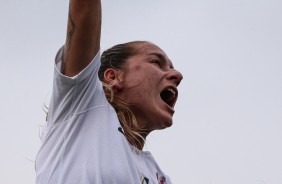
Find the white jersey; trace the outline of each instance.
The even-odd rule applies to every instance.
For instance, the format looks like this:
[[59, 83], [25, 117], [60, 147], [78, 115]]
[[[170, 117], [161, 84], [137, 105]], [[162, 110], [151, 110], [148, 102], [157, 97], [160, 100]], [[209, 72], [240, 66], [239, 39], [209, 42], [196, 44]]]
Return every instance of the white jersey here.
[[61, 74], [60, 72], [63, 48], [57, 53], [54, 75], [53, 91], [48, 114], [48, 120], [42, 134], [42, 145], [38, 153], [36, 161], [36, 184], [141, 184], [171, 184], [170, 180], [161, 170], [149, 152], [141, 151], [130, 145], [124, 135], [115, 111], [106, 99], [101, 82], [98, 78], [98, 72], [100, 64], [100, 53], [98, 53], [89, 65], [75, 77], [68, 77]]

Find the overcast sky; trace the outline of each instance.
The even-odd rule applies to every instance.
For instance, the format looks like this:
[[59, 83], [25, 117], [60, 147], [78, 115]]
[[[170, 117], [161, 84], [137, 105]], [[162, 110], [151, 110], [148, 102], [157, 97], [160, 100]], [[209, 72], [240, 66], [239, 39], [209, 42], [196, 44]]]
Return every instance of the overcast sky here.
[[[161, 167], [171, 178], [174, 184], [282, 184], [282, 40], [282, 0], [186, 0], [179, 1], [157, 0], [120, 0], [116, 1], [104, 0], [103, 5], [102, 41], [101, 46], [103, 50], [115, 44], [135, 40], [148, 40], [160, 45], [174, 63], [174, 67], [183, 73], [184, 78], [179, 88], [179, 98], [176, 108], [173, 127], [152, 133], [146, 143], [146, 149], [151, 151]], [[68, 0], [0, 0], [0, 78], [1, 82], [0, 99], [0, 183], [11, 184], [23, 183], [30, 184], [35, 182], [34, 161], [40, 145], [39, 133], [41, 125], [45, 124], [45, 114], [42, 108], [48, 101], [52, 87], [53, 62], [56, 52], [65, 40], [68, 5]]]

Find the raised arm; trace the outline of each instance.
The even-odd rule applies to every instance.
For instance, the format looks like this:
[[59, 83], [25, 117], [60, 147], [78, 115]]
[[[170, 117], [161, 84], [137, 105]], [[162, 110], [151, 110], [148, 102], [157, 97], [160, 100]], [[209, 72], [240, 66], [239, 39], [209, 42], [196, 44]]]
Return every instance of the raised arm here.
[[100, 48], [101, 21], [101, 4], [100, 0], [70, 0], [69, 8], [69, 12], [66, 41], [65, 45], [62, 66], [62, 73], [68, 76], [73, 76], [77, 74], [85, 68], [89, 64]]

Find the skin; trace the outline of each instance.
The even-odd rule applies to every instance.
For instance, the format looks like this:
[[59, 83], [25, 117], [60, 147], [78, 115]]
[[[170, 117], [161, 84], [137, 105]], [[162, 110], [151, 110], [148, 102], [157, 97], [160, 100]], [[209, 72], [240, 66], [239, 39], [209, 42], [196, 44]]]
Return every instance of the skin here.
[[[177, 87], [182, 78], [181, 73], [173, 69], [171, 62], [164, 52], [156, 45], [149, 43], [144, 43], [133, 46], [139, 51], [136, 55], [127, 60], [122, 70], [109, 69], [105, 71], [104, 76], [105, 83], [113, 84], [113, 88], [115, 95], [129, 104], [137, 119], [137, 123], [147, 130], [143, 135], [144, 139], [153, 130], [166, 128], [172, 125], [172, 117], [174, 113], [174, 109], [163, 102], [159, 95], [161, 91], [168, 87]], [[100, 48], [101, 22], [101, 4], [100, 0], [70, 0], [67, 33], [63, 56], [62, 69], [63, 74], [71, 77], [76, 75], [88, 65], [94, 57]]]
[[100, 48], [101, 22], [101, 2], [98, 0], [70, 0], [69, 7], [68, 25], [62, 65], [62, 74], [69, 76], [74, 76], [84, 69], [91, 61], [99, 50]]
[[115, 95], [129, 104], [136, 117], [138, 124], [146, 130], [144, 136], [148, 135], [151, 131], [168, 127], [172, 125], [172, 117], [174, 113], [174, 109], [166, 104], [161, 98], [160, 95], [161, 91], [168, 87], [176, 88], [179, 84], [183, 77], [181, 73], [174, 69], [170, 60], [165, 53], [157, 46], [151, 43], [147, 42], [148, 43], [136, 44], [135, 47], [138, 52], [136, 55], [127, 60], [122, 70], [118, 71], [111, 69], [105, 72], [105, 77], [109, 83], [110, 82], [115, 81]]

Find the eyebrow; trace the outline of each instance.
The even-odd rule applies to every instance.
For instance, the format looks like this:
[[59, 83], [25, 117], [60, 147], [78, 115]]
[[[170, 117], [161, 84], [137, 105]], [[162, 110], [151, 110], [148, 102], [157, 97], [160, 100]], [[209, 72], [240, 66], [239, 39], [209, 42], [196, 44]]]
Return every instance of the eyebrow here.
[[170, 67], [170, 68], [174, 69], [172, 62], [168, 59], [165, 59], [168, 57], [166, 57], [162, 54], [157, 52], [154, 52], [147, 54], [150, 55], [156, 56], [162, 60], [167, 61], [169, 63]]

